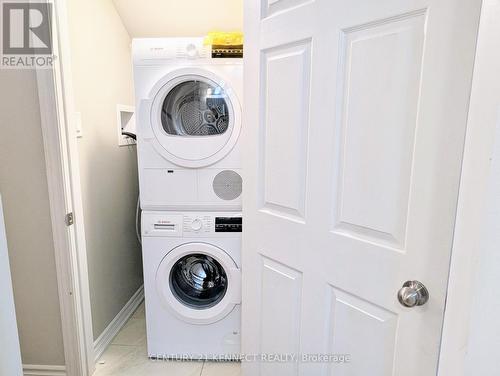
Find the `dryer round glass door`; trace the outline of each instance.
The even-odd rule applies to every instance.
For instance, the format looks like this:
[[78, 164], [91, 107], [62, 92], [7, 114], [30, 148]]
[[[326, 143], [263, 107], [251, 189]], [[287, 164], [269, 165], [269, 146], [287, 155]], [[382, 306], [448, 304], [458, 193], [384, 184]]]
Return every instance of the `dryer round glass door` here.
[[195, 309], [204, 309], [212, 307], [222, 300], [227, 290], [228, 281], [226, 272], [219, 262], [209, 255], [203, 254], [188, 254], [177, 261], [174, 265], [170, 273], [170, 287], [175, 297], [182, 303]]
[[241, 128], [241, 112], [238, 100], [230, 85], [224, 80], [212, 73], [198, 68], [187, 68], [172, 72], [165, 77], [153, 88], [152, 100], [141, 103], [148, 109], [141, 118], [141, 122], [149, 123], [152, 131], [151, 136], [154, 147], [161, 155], [171, 162], [184, 167], [203, 167], [214, 163], [225, 157], [232, 149], [238, 140]]
[[228, 99], [224, 89], [217, 85], [199, 80], [191, 79], [180, 83], [171, 89], [164, 100], [161, 113], [161, 123], [164, 130], [169, 135], [182, 137], [215, 136], [223, 134], [227, 131], [230, 119], [229, 114]]
[[160, 301], [165, 308], [184, 321], [196, 324], [206, 324], [219, 321], [232, 311], [236, 305], [241, 303], [241, 279], [240, 270], [231, 257], [223, 250], [217, 246], [205, 243], [185, 243], [171, 250], [160, 262], [156, 275], [156, 288]]

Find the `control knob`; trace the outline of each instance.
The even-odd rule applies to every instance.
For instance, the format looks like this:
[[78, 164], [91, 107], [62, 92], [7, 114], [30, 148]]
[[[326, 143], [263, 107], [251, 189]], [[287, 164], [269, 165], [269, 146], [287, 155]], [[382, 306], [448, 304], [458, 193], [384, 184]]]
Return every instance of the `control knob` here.
[[197, 48], [194, 44], [189, 44], [188, 46], [187, 44], [186, 50], [187, 56], [191, 58], [197, 57], [198, 53]]
[[197, 218], [191, 222], [191, 229], [194, 231], [198, 231], [202, 229], [203, 225], [201, 219]]

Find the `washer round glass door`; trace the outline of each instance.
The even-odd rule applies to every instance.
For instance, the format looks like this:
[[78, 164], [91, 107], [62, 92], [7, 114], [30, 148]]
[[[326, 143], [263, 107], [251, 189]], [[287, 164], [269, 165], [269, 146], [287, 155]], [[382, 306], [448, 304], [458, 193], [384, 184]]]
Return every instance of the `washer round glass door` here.
[[158, 152], [175, 164], [186, 167], [202, 167], [215, 163], [227, 155], [237, 142], [241, 128], [240, 106], [235, 94], [227, 82], [210, 72], [197, 68], [187, 68], [172, 72], [163, 78], [153, 89], [153, 99], [150, 103], [150, 121], [154, 136], [153, 144]]
[[190, 323], [201, 324], [213, 323], [223, 318], [233, 310], [236, 304], [240, 304], [241, 296], [241, 280], [240, 271], [232, 258], [223, 250], [213, 245], [205, 243], [186, 243], [171, 250], [162, 260], [157, 270], [156, 277], [156, 287], [162, 305], [181, 319]]
[[182, 303], [195, 309], [204, 309], [212, 307], [222, 300], [227, 290], [228, 281], [226, 272], [219, 262], [209, 255], [203, 254], [188, 254], [177, 261], [172, 268], [170, 274], [170, 287], [175, 297]]

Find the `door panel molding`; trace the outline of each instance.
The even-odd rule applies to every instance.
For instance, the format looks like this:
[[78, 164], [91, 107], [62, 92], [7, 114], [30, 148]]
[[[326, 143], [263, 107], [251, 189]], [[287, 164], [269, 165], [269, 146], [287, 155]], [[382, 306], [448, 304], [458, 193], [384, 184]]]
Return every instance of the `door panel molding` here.
[[421, 74], [424, 56], [424, 38], [426, 30], [426, 9], [348, 28], [342, 30], [339, 55], [339, 79], [336, 109], [339, 113], [338, 135], [339, 160], [335, 167], [338, 171], [337, 180], [337, 200], [334, 205], [334, 232], [384, 245], [404, 253], [406, 246], [406, 231], [412, 182], [415, 141], [418, 125], [418, 115], [422, 81]]
[[307, 161], [309, 122], [310, 82], [312, 39], [307, 39], [302, 41], [286, 44], [263, 50], [261, 54], [261, 94], [262, 102], [261, 109], [262, 113], [260, 129], [261, 135], [260, 157], [261, 173], [260, 189], [262, 211], [270, 214], [274, 214], [301, 222], [305, 222]]

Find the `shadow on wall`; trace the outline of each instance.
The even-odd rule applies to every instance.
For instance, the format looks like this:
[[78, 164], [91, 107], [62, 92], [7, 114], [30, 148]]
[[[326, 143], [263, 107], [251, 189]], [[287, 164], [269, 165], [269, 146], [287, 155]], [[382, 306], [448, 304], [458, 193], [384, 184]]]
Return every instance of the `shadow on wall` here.
[[[174, 37], [201, 36], [212, 30], [221, 30], [225, 31], [242, 30], [243, 26], [243, 0], [212, 0], [208, 1], [194, 0], [175, 1], [155, 0], [140, 1], [134, 0], [113, 0], [116, 8], [121, 17], [126, 28], [132, 38], [145, 37]], [[137, 17], [138, 13], [142, 17]]]

